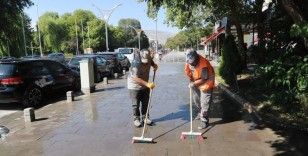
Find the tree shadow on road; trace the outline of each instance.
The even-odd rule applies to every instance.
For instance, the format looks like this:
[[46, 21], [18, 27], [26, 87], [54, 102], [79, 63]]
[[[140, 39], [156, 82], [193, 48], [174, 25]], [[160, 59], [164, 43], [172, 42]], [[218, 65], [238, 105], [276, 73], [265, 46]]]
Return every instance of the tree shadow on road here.
[[158, 122], [166, 121], [171, 120], [180, 119], [184, 121], [190, 121], [189, 114], [189, 110], [187, 108], [187, 104], [186, 104], [179, 106], [179, 111], [174, 113], [174, 112], [171, 113], [159, 118], [153, 119], [153, 122], [157, 123]]

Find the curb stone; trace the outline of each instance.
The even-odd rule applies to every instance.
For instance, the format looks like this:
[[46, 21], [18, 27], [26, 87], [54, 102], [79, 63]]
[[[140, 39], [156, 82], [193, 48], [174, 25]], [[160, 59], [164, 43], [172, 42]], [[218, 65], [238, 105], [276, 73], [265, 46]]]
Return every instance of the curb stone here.
[[218, 82], [217, 87], [220, 89], [225, 93], [231, 98], [235, 101], [243, 106], [243, 108], [247, 110], [249, 114], [253, 116], [257, 121], [258, 122], [262, 121], [262, 119], [260, 115], [258, 113], [256, 106], [254, 106], [249, 102], [246, 100], [242, 98], [238, 95], [234, 93], [233, 93], [224, 85], [220, 83], [219, 84]]
[[248, 112], [258, 125], [259, 124], [264, 123], [269, 124], [275, 127], [278, 127], [286, 129], [301, 131], [308, 133], [308, 128], [303, 127], [298, 125], [289, 125], [289, 126], [284, 124], [279, 121], [269, 119], [268, 121], [262, 120], [261, 116], [259, 115], [257, 107], [253, 105], [248, 101], [242, 98], [238, 95], [237, 94], [232, 92], [224, 85], [220, 83], [216, 84], [218, 89], [220, 89], [236, 102], [242, 105], [244, 109], [248, 111]]

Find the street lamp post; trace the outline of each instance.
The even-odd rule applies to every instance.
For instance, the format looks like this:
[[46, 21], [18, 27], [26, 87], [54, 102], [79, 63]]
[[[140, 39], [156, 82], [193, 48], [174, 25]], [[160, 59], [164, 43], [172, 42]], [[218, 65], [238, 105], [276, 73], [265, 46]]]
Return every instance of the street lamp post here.
[[27, 50], [26, 45], [27, 47], [26, 42], [25, 33], [24, 22], [24, 18], [22, 14], [20, 14], [22, 26], [23, 34], [23, 40], [24, 44], [25, 56], [29, 55], [27, 54]]
[[92, 3], [92, 4], [102, 15], [102, 17], [105, 22], [105, 32], [106, 40], [105, 38], [106, 42], [106, 49], [107, 53], [109, 51], [108, 40], [108, 29], [107, 24], [108, 26], [108, 21], [111, 15], [116, 8], [122, 5], [123, 4], [119, 4], [113, 7], [112, 9], [108, 10], [102, 10]]
[[38, 8], [38, 4], [37, 7], [37, 16], [38, 20], [37, 25], [37, 29], [39, 37], [39, 43], [40, 53], [41, 57], [43, 57], [42, 48], [41, 42], [41, 38], [39, 24], [39, 17]]
[[158, 51], [158, 46], [157, 33], [157, 17], [154, 19], [156, 24], [155, 37], [155, 50], [157, 54]]
[[138, 43], [139, 51], [141, 48], [140, 40], [141, 36], [141, 32], [144, 31], [142, 29], [138, 29], [132, 26], [128, 25], [128, 27], [132, 27], [130, 28], [134, 29], [138, 36]]

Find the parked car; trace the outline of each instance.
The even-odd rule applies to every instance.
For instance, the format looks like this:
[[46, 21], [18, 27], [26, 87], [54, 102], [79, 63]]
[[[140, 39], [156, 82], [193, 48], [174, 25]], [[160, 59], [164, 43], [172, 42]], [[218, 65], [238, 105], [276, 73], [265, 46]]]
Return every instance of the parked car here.
[[109, 66], [111, 71], [110, 74], [110, 76], [113, 76], [114, 73], [122, 73], [122, 70], [123, 68], [120, 62], [120, 60], [118, 60], [117, 55], [117, 53], [113, 52], [98, 52], [97, 54], [105, 58], [110, 64]]
[[131, 65], [129, 59], [123, 54], [118, 52], [117, 51], [116, 56], [122, 67], [123, 68], [127, 70], [129, 70], [129, 69]]
[[110, 71], [108, 65], [109, 63], [102, 57], [98, 55], [80, 55], [73, 57], [69, 62], [68, 64], [69, 68], [70, 68], [79, 72], [77, 73], [80, 73], [80, 61], [85, 59], [89, 59], [89, 60], [93, 61], [95, 77], [94, 78], [95, 82], [100, 82], [104, 76], [108, 76], [110, 73]]
[[80, 78], [78, 74], [62, 64], [58, 62], [50, 60], [34, 59], [17, 59], [13, 60], [0, 60], [0, 103], [9, 103], [16, 102], [21, 103], [27, 107], [40, 105], [45, 95], [49, 95], [49, 93], [58, 91], [69, 90], [80, 90]]
[[65, 55], [62, 53], [50, 53], [52, 54], [48, 54], [47, 58], [52, 60], [57, 61], [63, 64], [66, 64]]

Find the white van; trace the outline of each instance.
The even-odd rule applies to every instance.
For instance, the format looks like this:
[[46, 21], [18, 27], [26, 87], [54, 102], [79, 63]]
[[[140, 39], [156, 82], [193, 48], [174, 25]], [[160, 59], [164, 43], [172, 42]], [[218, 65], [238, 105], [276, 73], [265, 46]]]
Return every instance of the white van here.
[[123, 54], [128, 58], [128, 59], [131, 63], [133, 59], [133, 52], [137, 50], [137, 48], [131, 48], [125, 47], [127, 48], [119, 48], [115, 51]]

